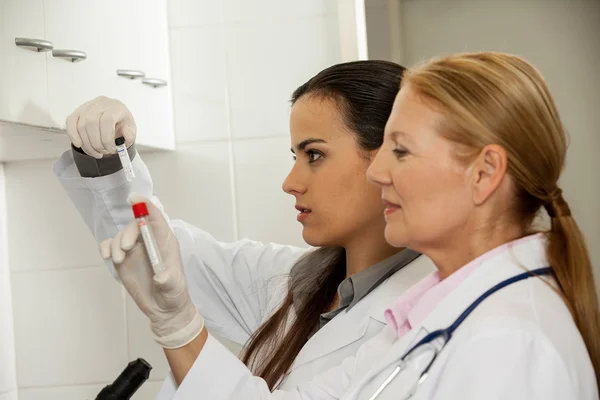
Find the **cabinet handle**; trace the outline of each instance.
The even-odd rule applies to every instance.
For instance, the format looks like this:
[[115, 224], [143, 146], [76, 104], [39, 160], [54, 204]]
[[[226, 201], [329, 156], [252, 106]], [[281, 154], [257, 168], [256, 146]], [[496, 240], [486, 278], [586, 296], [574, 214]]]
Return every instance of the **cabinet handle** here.
[[167, 85], [167, 81], [161, 79], [155, 78], [146, 78], [142, 79], [142, 81], [143, 84], [151, 86], [155, 88], [159, 87], [163, 87]]
[[123, 77], [131, 79], [141, 78], [145, 77], [145, 73], [143, 71], [137, 70], [117, 70], [117, 75]]
[[32, 48], [39, 52], [44, 52], [52, 50], [54, 46], [52, 42], [46, 40], [40, 39], [29, 38], [15, 37], [15, 44], [20, 47], [27, 48]]
[[82, 61], [86, 59], [87, 58], [87, 54], [85, 52], [76, 50], [56, 50], [56, 49], [52, 51], [53, 58], [54, 57], [59, 58], [63, 58], [67, 59], [73, 63]]

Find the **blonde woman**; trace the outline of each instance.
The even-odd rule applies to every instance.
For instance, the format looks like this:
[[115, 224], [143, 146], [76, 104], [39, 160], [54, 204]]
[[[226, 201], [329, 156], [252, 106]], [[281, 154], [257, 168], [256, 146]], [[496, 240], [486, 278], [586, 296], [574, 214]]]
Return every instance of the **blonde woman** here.
[[[200, 315], [174, 311], [187, 299], [181, 290], [181, 260], [172, 258], [167, 271], [152, 277], [147, 266], [129, 262], [130, 254], [140, 248], [116, 239], [109, 247], [127, 253], [116, 269], [135, 300], [151, 319], [161, 318], [160, 310], [147, 310], [151, 302], [162, 304], [180, 325], [194, 328], [180, 331], [187, 344], [166, 352], [173, 369], [185, 377], [174, 398], [247, 399], [464, 399], [576, 399], [593, 400], [598, 398], [597, 376], [600, 369], [600, 330], [598, 304], [587, 247], [557, 183], [564, 165], [567, 147], [564, 129], [550, 93], [540, 73], [519, 57], [500, 53], [472, 53], [443, 57], [407, 71], [386, 127], [384, 143], [370, 167], [368, 176], [382, 187], [386, 220], [385, 239], [394, 246], [407, 246], [428, 256], [438, 269], [399, 297], [385, 312], [389, 326], [360, 348], [356, 356], [290, 391], [272, 391], [225, 350], [197, 324]], [[550, 230], [536, 233], [531, 223], [542, 208], [551, 216]], [[141, 280], [154, 279], [155, 284], [144, 294], [131, 289]], [[166, 224], [159, 212], [153, 212], [152, 223], [157, 229]], [[163, 248], [177, 247], [176, 241], [163, 241]]]

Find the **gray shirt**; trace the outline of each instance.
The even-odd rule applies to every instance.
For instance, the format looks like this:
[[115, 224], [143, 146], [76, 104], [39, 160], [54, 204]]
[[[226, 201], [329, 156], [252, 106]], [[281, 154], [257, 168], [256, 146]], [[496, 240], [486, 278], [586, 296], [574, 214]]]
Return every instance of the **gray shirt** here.
[[421, 254], [410, 249], [404, 249], [398, 253], [368, 268], [349, 277], [342, 281], [338, 287], [338, 294], [339, 300], [337, 308], [331, 311], [321, 314], [319, 327], [315, 331], [315, 333], [324, 326], [342, 311], [348, 311], [361, 300], [393, 274], [419, 257]]

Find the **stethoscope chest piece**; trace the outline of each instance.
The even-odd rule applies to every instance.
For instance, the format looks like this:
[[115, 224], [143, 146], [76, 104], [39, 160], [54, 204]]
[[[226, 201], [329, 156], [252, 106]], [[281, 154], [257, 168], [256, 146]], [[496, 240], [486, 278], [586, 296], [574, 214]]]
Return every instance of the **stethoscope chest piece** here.
[[377, 391], [368, 400], [373, 400], [378, 399], [383, 391], [394, 393], [393, 398], [399, 400], [409, 399], [413, 396], [417, 389], [426, 379], [428, 375], [428, 369], [437, 356], [443, 345], [431, 342], [416, 347], [401, 360], [397, 363], [388, 377], [379, 387]]

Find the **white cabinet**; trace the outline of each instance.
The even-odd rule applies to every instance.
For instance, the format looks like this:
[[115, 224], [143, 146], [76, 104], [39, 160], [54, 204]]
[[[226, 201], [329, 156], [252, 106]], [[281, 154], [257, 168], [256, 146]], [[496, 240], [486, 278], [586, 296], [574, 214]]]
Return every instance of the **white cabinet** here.
[[22, 37], [40, 41], [45, 39], [44, 25], [43, 0], [0, 0], [0, 119], [20, 122], [28, 124], [43, 126], [50, 126], [46, 66], [47, 52], [41, 52], [26, 50], [15, 45], [15, 37]]
[[[7, 123], [0, 124], [0, 135], [10, 131], [11, 141], [0, 139], [0, 146], [13, 146], [25, 144], [32, 147], [26, 152], [0, 149], [0, 161], [9, 160], [6, 154], [30, 154], [33, 159], [38, 153], [48, 157], [48, 148], [38, 148], [58, 139], [57, 130], [64, 130], [66, 117], [79, 105], [100, 95], [117, 98], [125, 103], [132, 110], [138, 125], [138, 144], [140, 148], [173, 149], [175, 144], [173, 128], [167, 12], [166, 0], [107, 0], [100, 2], [73, 0], [0, 0], [0, 43], [1, 56], [0, 71], [0, 120], [48, 129], [49, 139], [44, 143], [37, 140], [31, 144], [29, 138], [43, 137], [43, 130], [37, 129], [34, 134], [19, 135], [27, 130], [23, 127], [6, 129]], [[45, 40], [52, 43], [53, 51], [37, 52], [14, 44], [17, 37]], [[116, 70], [134, 70], [145, 74], [144, 78], [129, 79], [118, 75]]]
[[[120, 77], [113, 71], [115, 93], [114, 97], [120, 99], [129, 107], [136, 119], [138, 130], [138, 144], [152, 143], [154, 147], [172, 149], [176, 145], [173, 130], [172, 99], [171, 95], [169, 38], [168, 29], [167, 4], [165, 0], [130, 0], [120, 1], [122, 13], [120, 17], [123, 28], [119, 36], [119, 41], [125, 43], [115, 47], [119, 52], [114, 58], [114, 68], [121, 70], [140, 70], [144, 72], [147, 84], [141, 83], [140, 79], [131, 80]], [[152, 83], [154, 79], [158, 83], [163, 80], [168, 85], [155, 87]], [[129, 15], [134, 15], [136, 22], [132, 24]], [[138, 118], [138, 115], [147, 115], [149, 118]]]
[[[66, 117], [79, 105], [99, 95], [111, 96], [115, 90], [113, 86], [116, 82], [114, 49], [118, 44], [119, 26], [111, 15], [118, 9], [119, 0], [88, 1], [73, 0], [44, 0], [44, 18], [46, 35], [54, 44], [53, 54], [49, 54], [47, 64], [47, 74], [49, 105], [49, 111], [53, 127], [64, 128]], [[79, 51], [86, 58], [80, 62], [76, 57]], [[72, 53], [72, 57], [59, 57], [58, 52], [67, 54]]]

